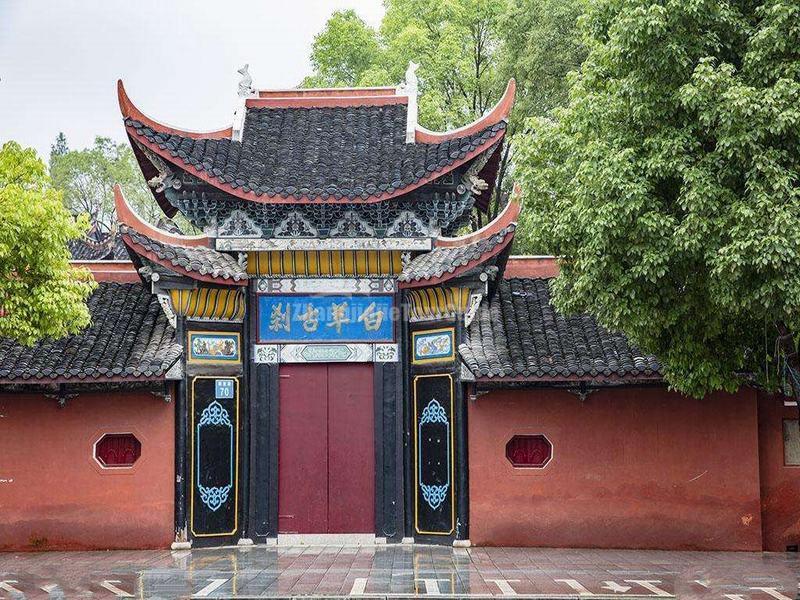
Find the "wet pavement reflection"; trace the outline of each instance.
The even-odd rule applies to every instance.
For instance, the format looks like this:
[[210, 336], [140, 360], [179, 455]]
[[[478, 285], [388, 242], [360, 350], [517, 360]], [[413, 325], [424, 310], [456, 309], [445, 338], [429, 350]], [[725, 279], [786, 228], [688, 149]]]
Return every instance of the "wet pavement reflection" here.
[[453, 549], [446, 547], [415, 545], [281, 547], [260, 545], [246, 548], [197, 549], [181, 552], [159, 551], [65, 552], [18, 554], [0, 553], [0, 598], [139, 598], [156, 599], [321, 596], [391, 597], [418, 596], [573, 598], [602, 600], [606, 598], [670, 598], [736, 600], [794, 600], [797, 595], [800, 560], [797, 554], [498, 548]]

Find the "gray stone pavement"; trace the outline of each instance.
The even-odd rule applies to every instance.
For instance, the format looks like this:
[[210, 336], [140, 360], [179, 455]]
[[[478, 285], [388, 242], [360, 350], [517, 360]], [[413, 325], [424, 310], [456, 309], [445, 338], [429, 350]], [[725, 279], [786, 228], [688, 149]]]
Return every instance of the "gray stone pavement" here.
[[401, 597], [413, 596], [502, 597], [601, 600], [608, 598], [677, 598], [693, 600], [794, 600], [797, 594], [800, 559], [797, 554], [497, 548], [456, 549], [419, 545], [388, 545], [364, 547], [291, 547], [257, 546], [247, 548], [195, 549], [189, 552], [151, 551], [0, 553], [0, 598], [94, 598], [102, 600], [118, 598], [156, 599], [321, 596]]

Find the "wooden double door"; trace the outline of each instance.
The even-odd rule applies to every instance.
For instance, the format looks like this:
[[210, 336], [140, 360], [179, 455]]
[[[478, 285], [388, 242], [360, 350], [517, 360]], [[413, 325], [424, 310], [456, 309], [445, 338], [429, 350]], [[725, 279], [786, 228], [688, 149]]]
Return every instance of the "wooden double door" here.
[[330, 533], [375, 533], [375, 466], [373, 388], [373, 365], [369, 363], [345, 363], [341, 364], [285, 364], [280, 366], [279, 409], [279, 488], [278, 493], [279, 533], [311, 534]]

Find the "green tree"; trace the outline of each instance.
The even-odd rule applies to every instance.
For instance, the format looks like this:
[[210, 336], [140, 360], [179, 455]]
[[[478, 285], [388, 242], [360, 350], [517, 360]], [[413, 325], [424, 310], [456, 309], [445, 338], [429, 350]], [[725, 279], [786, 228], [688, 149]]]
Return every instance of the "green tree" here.
[[533, 116], [546, 116], [553, 108], [567, 104], [569, 85], [567, 74], [572, 71], [577, 71], [586, 56], [586, 49], [582, 42], [577, 23], [586, 8], [587, 0], [514, 0], [501, 22], [502, 43], [500, 53], [500, 71], [504, 79], [515, 77], [518, 83], [516, 106], [512, 118], [511, 128], [514, 132], [526, 118]]
[[420, 119], [425, 126], [434, 129], [443, 129], [459, 126], [481, 115], [497, 101], [505, 86], [498, 73], [498, 51], [501, 41], [500, 23], [508, 7], [507, 0], [385, 0], [386, 12], [379, 31], [384, 44], [384, 68], [397, 81], [401, 81], [410, 59], [419, 64], [418, 76], [421, 84]]
[[412, 60], [420, 65], [420, 122], [427, 127], [437, 129], [459, 126], [482, 115], [500, 96], [509, 78], [517, 78], [518, 102], [512, 117], [511, 130], [526, 117], [545, 114], [553, 107], [565, 103], [567, 87], [566, 74], [579, 66], [586, 53], [577, 31], [577, 18], [585, 10], [586, 0], [385, 0], [386, 11], [378, 32], [370, 27], [353, 10], [335, 11], [312, 44], [311, 59], [313, 74], [302, 81], [303, 87], [370, 86], [395, 85], [402, 81], [407, 65]]
[[69, 151], [67, 140], [65, 135], [63, 132], [59, 132], [54, 143], [51, 147], [51, 157], [50, 159], [52, 163], [54, 156], [61, 156], [65, 154]]
[[505, 85], [499, 78], [497, 50], [500, 44], [500, 21], [507, 8], [507, 0], [463, 0], [442, 2], [437, 0], [385, 0], [386, 12], [378, 32], [371, 28], [351, 10], [334, 12], [323, 30], [315, 37], [311, 53], [311, 62], [315, 72], [303, 81], [303, 86], [359, 86], [396, 85], [402, 81], [409, 62], [413, 61], [420, 65], [417, 73], [420, 83], [420, 122], [427, 127], [437, 129], [459, 126], [483, 114], [499, 97]]
[[362, 20], [353, 9], [334, 12], [321, 32], [315, 36], [312, 47], [311, 60], [314, 74], [303, 81], [303, 87], [352, 87], [358, 85], [366, 71], [373, 67], [379, 52], [377, 33]]
[[69, 150], [65, 140], [60, 133], [50, 157], [50, 174], [54, 187], [62, 191], [66, 206], [73, 215], [85, 214], [102, 229], [108, 230], [115, 221], [113, 190], [114, 184], [119, 183], [125, 191], [126, 197], [141, 216], [154, 224], [164, 214], [155, 201], [142, 175], [129, 144], [119, 144], [108, 138], [97, 136], [92, 147], [81, 150]]
[[[409, 61], [419, 64], [419, 120], [423, 126], [436, 130], [458, 127], [483, 115], [500, 97], [508, 80], [513, 77], [517, 79], [518, 99], [509, 124], [509, 133], [513, 134], [526, 117], [543, 114], [566, 99], [567, 72], [578, 67], [586, 53], [577, 34], [576, 22], [587, 0], [384, 0], [386, 11], [378, 32], [371, 28], [351, 10], [334, 13], [321, 33], [315, 36], [310, 59], [315, 73], [302, 81], [302, 86], [370, 86], [395, 85], [402, 81]], [[499, 181], [488, 215], [490, 219], [499, 211], [501, 194], [509, 187], [506, 173], [512, 169], [511, 143], [506, 143], [501, 163]], [[473, 227], [483, 224], [484, 215], [476, 211]]]
[[22, 149], [16, 142], [7, 142], [0, 150], [0, 336], [30, 344], [43, 337], [59, 337], [78, 332], [89, 323], [90, 318], [85, 302], [95, 285], [89, 271], [70, 267], [67, 242], [83, 235], [89, 225], [85, 216], [75, 220], [64, 207], [60, 193], [52, 187], [43, 163], [32, 149]]
[[530, 134], [518, 145], [517, 166], [528, 210], [522, 233], [528, 249], [560, 255], [561, 273], [552, 286], [555, 305], [566, 312], [587, 311], [604, 325], [622, 332], [662, 360], [667, 381], [679, 390], [698, 397], [715, 389], [733, 390], [741, 383], [740, 372], [754, 373], [760, 381], [775, 385], [773, 349], [779, 344], [790, 373], [795, 373], [794, 338], [800, 330], [800, 6], [795, 0], [595, 0], [585, 18], [584, 43], [590, 52], [571, 88], [568, 107], [555, 110], [554, 118], [533, 120]]

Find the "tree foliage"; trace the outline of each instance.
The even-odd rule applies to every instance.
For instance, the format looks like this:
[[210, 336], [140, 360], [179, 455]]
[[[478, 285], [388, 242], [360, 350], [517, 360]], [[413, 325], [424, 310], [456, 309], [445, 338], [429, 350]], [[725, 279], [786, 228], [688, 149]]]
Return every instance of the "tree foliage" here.
[[517, 164], [528, 210], [521, 232], [534, 249], [560, 255], [562, 270], [553, 287], [554, 304], [565, 312], [588, 311], [604, 325], [623, 332], [664, 362], [666, 379], [677, 389], [696, 396], [718, 389], [733, 390], [740, 384], [739, 372], [755, 373], [761, 381], [775, 380], [768, 361], [776, 346], [775, 324], [796, 334], [800, 329], [800, 6], [793, 0], [595, 0], [584, 20], [584, 43], [590, 52], [570, 91], [568, 107], [554, 111], [554, 118], [533, 120], [530, 133], [518, 147]]
[[314, 75], [306, 78], [303, 83], [304, 87], [352, 87], [358, 85], [366, 71], [373, 66], [379, 51], [379, 47], [376, 32], [363, 21], [352, 9], [334, 12], [321, 32], [315, 36], [311, 58]]
[[54, 187], [62, 191], [66, 206], [73, 215], [85, 214], [102, 229], [108, 230], [115, 221], [113, 187], [118, 182], [123, 188], [128, 200], [142, 217], [154, 223], [164, 215], [156, 203], [141, 173], [130, 146], [124, 143], [119, 144], [106, 137], [96, 137], [92, 147], [80, 150], [69, 150], [64, 134], [59, 134], [51, 152], [50, 161], [50, 174]]
[[58, 337], [77, 332], [88, 324], [90, 317], [84, 302], [95, 285], [90, 272], [70, 267], [67, 242], [82, 236], [88, 227], [86, 216], [75, 220], [63, 206], [61, 194], [52, 187], [43, 163], [32, 149], [22, 149], [16, 142], [7, 142], [0, 150], [0, 336], [30, 344], [43, 337]]
[[522, 101], [513, 115], [512, 129], [525, 116], [543, 113], [564, 100], [565, 74], [578, 65], [583, 55], [576, 33], [576, 20], [585, 0], [385, 0], [386, 13], [378, 30], [371, 28], [352, 10], [335, 12], [314, 40], [310, 57], [314, 73], [302, 82], [305, 87], [396, 85], [402, 81], [408, 64], [412, 60], [421, 66], [417, 73], [420, 83], [420, 122], [430, 129], [445, 129], [462, 125], [480, 116], [498, 100], [509, 78], [516, 77]]
[[555, 107], [567, 104], [569, 86], [567, 74], [578, 69], [586, 56], [586, 49], [582, 43], [577, 24], [579, 18], [585, 10], [588, 0], [514, 0], [501, 23], [502, 42], [500, 57], [500, 70], [504, 78], [515, 77], [518, 83], [518, 93], [512, 121], [512, 131], [518, 129], [517, 124], [532, 116], [545, 116]]

